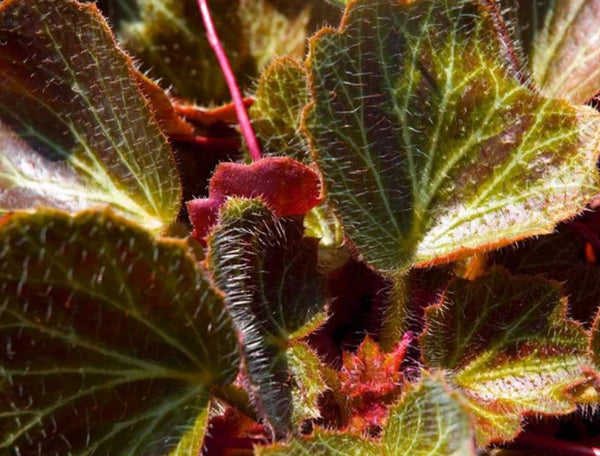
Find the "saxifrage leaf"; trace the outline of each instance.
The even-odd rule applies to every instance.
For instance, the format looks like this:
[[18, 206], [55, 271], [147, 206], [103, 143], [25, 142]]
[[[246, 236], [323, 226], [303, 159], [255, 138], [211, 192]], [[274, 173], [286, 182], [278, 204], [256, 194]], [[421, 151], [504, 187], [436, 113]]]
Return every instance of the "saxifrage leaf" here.
[[435, 305], [426, 310], [426, 328], [420, 339], [426, 368], [437, 368], [447, 370], [451, 384], [459, 390], [476, 418], [478, 441], [480, 445], [513, 439], [520, 430], [521, 418], [524, 413], [565, 414], [573, 411], [576, 405], [566, 391], [568, 387], [585, 380], [584, 367], [591, 366], [586, 333], [578, 324], [566, 318], [566, 300], [558, 283], [535, 277], [519, 276], [513, 277], [499, 268], [493, 268], [488, 274], [472, 282], [461, 279], [453, 280]]
[[600, 251], [600, 211], [588, 211], [576, 219], [560, 225], [556, 233], [527, 241], [516, 247], [506, 247], [490, 256], [490, 262], [503, 267], [516, 274], [542, 275], [546, 278], [562, 283], [568, 298], [568, 308], [570, 317], [589, 327], [600, 303], [600, 269], [597, 262]]
[[209, 198], [200, 198], [189, 201], [187, 206], [191, 222], [194, 227], [192, 237], [202, 243], [217, 221], [219, 210], [228, 197], [261, 198], [276, 216], [281, 217], [304, 214], [321, 202], [321, 185], [319, 177], [312, 169], [287, 157], [266, 157], [249, 165], [234, 163], [220, 163], [210, 180], [209, 191]]
[[0, 321], [2, 348], [0, 352], [0, 449], [22, 455], [158, 455], [176, 448], [181, 436], [194, 426], [207, 404], [211, 385], [230, 383], [237, 373], [239, 361], [236, 332], [218, 293], [213, 290], [181, 240], [158, 240], [150, 233], [109, 212], [82, 212], [75, 216], [52, 210], [38, 210], [35, 214], [15, 213], [5, 217], [0, 227]]
[[[136, 78], [130, 59], [117, 48], [108, 26], [94, 5], [67, 0], [58, 2], [50, 0], [5, 0], [0, 5], [0, 114], [3, 143], [0, 144], [0, 211], [28, 207], [34, 203], [49, 204], [72, 211], [93, 205], [109, 205], [115, 210], [151, 230], [160, 231], [173, 221], [179, 210], [180, 191], [178, 178], [168, 145], [153, 117], [147, 103], [136, 85]], [[10, 129], [30, 145], [14, 139]]]
[[404, 2], [389, 0], [359, 0], [350, 2], [339, 30], [325, 29], [312, 39], [307, 64], [313, 102], [305, 111], [304, 128], [325, 181], [328, 198], [337, 209], [349, 237], [371, 265], [387, 271], [401, 271], [413, 265], [432, 264], [459, 258], [472, 252], [505, 245], [522, 238], [551, 231], [557, 222], [576, 214], [599, 189], [595, 166], [600, 135], [600, 115], [594, 110], [544, 98], [521, 86], [504, 62], [504, 55], [489, 12], [480, 2], [465, 0], [450, 2], [427, 0]]
[[258, 199], [230, 198], [221, 209], [218, 224], [208, 239], [209, 250], [208, 263], [216, 285], [226, 293], [225, 302], [238, 329], [243, 334], [244, 350], [249, 378], [253, 386], [255, 405], [277, 432], [282, 435], [291, 430], [292, 422], [292, 389], [288, 379], [288, 361], [286, 351], [293, 342], [308, 334], [324, 321], [324, 279], [317, 271], [317, 239], [303, 237], [304, 230], [300, 218], [278, 218]]
[[266, 153], [270, 155], [288, 156], [301, 162], [309, 161], [309, 149], [305, 138], [300, 132], [300, 122], [302, 110], [309, 101], [308, 83], [306, 72], [302, 65], [290, 58], [281, 58], [272, 62], [262, 73], [256, 95], [257, 99], [249, 112], [253, 120], [253, 125]]
[[529, 61], [530, 69], [536, 84], [546, 96], [557, 98], [565, 98], [576, 103], [585, 103], [600, 91], [600, 29], [598, 25], [600, 18], [600, 0], [572, 0], [540, 3], [532, 1], [533, 7], [540, 10], [539, 15], [543, 17], [543, 26], [536, 30], [534, 29]]
[[471, 423], [468, 412], [441, 379], [427, 375], [418, 385], [411, 385], [401, 401], [396, 405], [390, 408], [389, 417], [380, 442], [351, 434], [327, 432], [319, 430], [309, 439], [296, 438], [288, 445], [275, 445], [271, 447], [258, 447], [256, 456], [290, 456], [312, 454], [323, 456], [353, 455], [360, 456], [393, 456], [400, 455], [423, 456], [428, 455], [461, 456], [472, 456], [476, 454]]

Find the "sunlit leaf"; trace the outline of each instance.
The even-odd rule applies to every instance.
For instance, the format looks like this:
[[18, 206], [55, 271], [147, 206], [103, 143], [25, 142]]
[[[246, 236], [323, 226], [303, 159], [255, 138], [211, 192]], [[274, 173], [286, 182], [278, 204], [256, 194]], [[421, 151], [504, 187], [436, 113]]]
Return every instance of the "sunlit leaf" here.
[[440, 379], [427, 376], [420, 384], [412, 385], [400, 403], [390, 409], [390, 416], [386, 425], [380, 442], [350, 434], [317, 431], [311, 438], [296, 438], [288, 445], [274, 445], [270, 447], [258, 447], [257, 456], [289, 456], [313, 454], [321, 456], [339, 456], [343, 455], [372, 456], [378, 455], [385, 456], [405, 455], [418, 456], [432, 455], [457, 456], [472, 456], [476, 454], [471, 426], [468, 413], [455, 396]]
[[387, 271], [402, 271], [410, 266], [437, 263], [506, 244], [533, 235], [550, 232], [557, 222], [574, 215], [599, 191], [595, 167], [600, 135], [600, 115], [591, 109], [569, 105], [566, 101], [546, 99], [521, 86], [509, 70], [490, 13], [480, 2], [465, 0], [446, 2], [427, 0], [401, 2], [390, 0], [359, 0], [350, 2], [339, 30], [325, 29], [312, 39], [307, 65], [314, 104], [305, 112], [304, 127], [325, 181], [328, 198], [337, 209], [348, 235], [371, 265]]
[[[70, 210], [80, 209], [92, 205], [109, 205], [117, 211], [150, 229], [160, 231], [174, 219], [178, 212], [180, 193], [178, 179], [168, 146], [146, 102], [138, 88], [130, 59], [117, 48], [108, 26], [94, 6], [69, 0], [58, 2], [50, 0], [6, 0], [0, 4], [0, 149], [0, 211], [28, 207], [36, 203], [49, 204]], [[23, 139], [18, 141], [10, 130]]]
[[514, 277], [495, 267], [488, 274], [472, 282], [460, 279], [453, 280], [436, 305], [426, 310], [426, 328], [421, 338], [425, 366], [447, 370], [452, 385], [461, 391], [470, 409], [476, 416], [478, 442], [484, 447], [487, 443], [513, 439], [519, 430], [523, 413], [565, 414], [573, 411], [576, 405], [566, 393], [566, 388], [584, 379], [583, 366], [591, 366], [585, 331], [574, 322], [566, 318], [566, 299], [559, 284], [535, 277], [519, 276]]
[[278, 218], [259, 200], [230, 198], [221, 209], [219, 223], [208, 239], [209, 251], [208, 262], [216, 284], [226, 295], [225, 302], [239, 331], [243, 334], [244, 348], [249, 377], [256, 395], [257, 407], [278, 433], [283, 434], [291, 429], [292, 409], [291, 387], [288, 380], [288, 361], [286, 351], [291, 342], [308, 334], [324, 320], [324, 280], [317, 270], [317, 239], [303, 237], [303, 228], [301, 218]]
[[285, 352], [285, 356], [287, 360], [287, 367], [293, 378], [292, 393], [292, 421], [294, 425], [299, 426], [305, 420], [321, 418], [321, 413], [319, 407], [319, 400], [327, 387], [322, 374], [323, 366], [314, 350], [304, 342], [294, 342]]
[[239, 17], [246, 31], [247, 41], [257, 69], [261, 71], [275, 56], [286, 56], [299, 59], [304, 58], [305, 48], [305, 41], [307, 37], [307, 29], [311, 16], [312, 5], [314, 0], [287, 3], [296, 3], [296, 9], [286, 8], [285, 2], [268, 0], [242, 0], [240, 6]]
[[304, 137], [300, 132], [300, 120], [302, 110], [309, 101], [308, 84], [306, 77], [306, 71], [301, 64], [289, 58], [281, 58], [276, 60], [263, 71], [256, 94], [256, 103], [251, 107], [250, 114], [254, 121], [254, 128], [262, 144], [265, 153], [272, 155], [288, 156], [302, 162], [310, 161], [308, 146]]
[[156, 239], [148, 232], [109, 212], [83, 212], [74, 217], [54, 210], [39, 210], [34, 214], [16, 213], [3, 218], [0, 228], [0, 321], [2, 348], [0, 355], [0, 449], [22, 455], [45, 454], [100, 455], [161, 455], [177, 447], [180, 437], [196, 426], [207, 405], [209, 386], [231, 382], [238, 371], [237, 337], [220, 295], [212, 289], [182, 241]]
[[600, 18], [600, 0], [572, 0], [571, 1], [533, 2], [540, 18], [541, 28], [533, 30], [533, 35], [529, 61], [534, 80], [545, 96], [565, 98], [577, 103], [586, 102], [600, 91], [600, 29], [598, 25]]

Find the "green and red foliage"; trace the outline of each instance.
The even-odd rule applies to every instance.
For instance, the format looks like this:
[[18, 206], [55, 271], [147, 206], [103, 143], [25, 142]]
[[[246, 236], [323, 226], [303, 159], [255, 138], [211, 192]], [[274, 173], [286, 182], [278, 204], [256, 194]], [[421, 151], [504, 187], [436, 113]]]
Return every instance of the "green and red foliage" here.
[[600, 154], [600, 0], [439, 0], [213, 0], [0, 0], [0, 453], [12, 456], [389, 455], [496, 455], [600, 454], [600, 265], [600, 179], [596, 165]]

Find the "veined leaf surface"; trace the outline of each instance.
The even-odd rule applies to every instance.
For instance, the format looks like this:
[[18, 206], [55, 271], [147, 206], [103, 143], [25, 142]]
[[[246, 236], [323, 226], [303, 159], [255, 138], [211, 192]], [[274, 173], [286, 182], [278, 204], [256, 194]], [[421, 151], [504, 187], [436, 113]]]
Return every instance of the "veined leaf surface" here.
[[427, 367], [448, 370], [451, 384], [461, 391], [476, 419], [478, 441], [481, 446], [514, 438], [519, 431], [521, 418], [524, 413], [564, 414], [574, 411], [576, 404], [566, 392], [568, 387], [584, 380], [583, 366], [591, 366], [586, 333], [578, 324], [566, 318], [566, 300], [558, 283], [534, 277], [513, 277], [499, 268], [493, 268], [489, 273], [473, 282], [457, 279], [451, 283], [436, 305], [429, 307], [426, 312], [426, 328], [421, 338], [424, 361]]
[[534, 81], [546, 96], [565, 98], [576, 103], [585, 103], [600, 91], [600, 29], [598, 25], [600, 18], [600, 0], [571, 0], [546, 2], [532, 1], [529, 7], [537, 9], [537, 15], [543, 17], [543, 23], [539, 29], [534, 29], [529, 62]]
[[413, 265], [432, 264], [459, 258], [474, 251], [504, 245], [532, 235], [550, 232], [558, 221], [575, 215], [599, 189], [595, 167], [600, 135], [600, 116], [596, 111], [541, 97], [522, 86], [507, 68], [490, 12], [478, 1], [464, 0], [449, 2], [429, 0], [402, 2], [391, 0], [357, 0], [350, 1], [340, 28], [323, 30], [312, 39], [307, 64], [313, 102], [305, 112], [304, 126], [326, 184], [329, 199], [338, 210], [347, 234], [370, 264], [387, 271], [401, 271]]
[[75, 216], [52, 210], [38, 210], [35, 214], [15, 213], [5, 217], [0, 226], [0, 329], [0, 452], [12, 451], [21, 455], [162, 455], [177, 447], [181, 436], [196, 425], [208, 402], [208, 390], [212, 385], [228, 383], [234, 379], [239, 365], [236, 334], [219, 294], [213, 290], [189, 253], [184, 242], [176, 240], [155, 240], [154, 235], [109, 212], [82, 212]]
[[[168, 145], [137, 85], [130, 59], [118, 49], [107, 24], [93, 5], [67, 0], [58, 2], [50, 0], [6, 0], [0, 4], [0, 157], [0, 212], [40, 204], [53, 205], [63, 209], [76, 210], [95, 205], [109, 205], [115, 210], [153, 231], [160, 231], [174, 219], [179, 209], [180, 192], [178, 178]], [[13, 133], [17, 134], [24, 142], [16, 143]]]
[[257, 99], [250, 111], [253, 121], [255, 130], [267, 154], [288, 156], [301, 162], [309, 161], [309, 149], [305, 138], [300, 132], [300, 122], [302, 110], [309, 101], [309, 96], [305, 68], [291, 58], [280, 58], [272, 62], [262, 73], [256, 95]]
[[392, 408], [380, 442], [350, 434], [317, 431], [312, 437], [304, 439], [296, 438], [288, 445], [275, 445], [271, 447], [264, 447], [257, 450], [257, 456], [291, 456], [313, 454], [321, 456], [340, 456], [344, 455], [361, 456], [390, 456], [401, 455], [422, 456], [429, 455], [462, 456], [472, 456], [476, 454], [469, 415], [464, 406], [460, 404], [456, 397], [439, 378], [426, 376], [421, 383], [412, 386], [400, 402]]

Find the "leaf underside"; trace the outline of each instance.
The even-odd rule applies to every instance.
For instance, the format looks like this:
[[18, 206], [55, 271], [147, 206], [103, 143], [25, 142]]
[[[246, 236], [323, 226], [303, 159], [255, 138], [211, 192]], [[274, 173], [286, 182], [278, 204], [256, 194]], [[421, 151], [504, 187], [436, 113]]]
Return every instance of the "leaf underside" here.
[[585, 331], [576, 323], [566, 319], [566, 299], [557, 283], [534, 277], [511, 276], [500, 268], [493, 268], [489, 273], [473, 282], [457, 279], [451, 282], [437, 304], [426, 310], [426, 328], [421, 338], [424, 362], [427, 367], [447, 370], [451, 384], [461, 392], [476, 419], [478, 442], [482, 447], [492, 442], [511, 440], [520, 431], [520, 419], [524, 413], [563, 414], [572, 412], [576, 405], [566, 391], [569, 386], [584, 380], [582, 366], [591, 366]]
[[410, 266], [432, 264], [459, 258], [475, 251], [505, 245], [519, 239], [551, 231], [556, 223], [577, 213], [598, 190], [595, 164], [600, 134], [600, 117], [595, 111], [556, 100], [545, 99], [524, 88], [507, 69], [490, 13], [480, 3], [468, 0], [449, 2], [422, 0], [404, 3], [388, 0], [351, 1], [339, 29], [324, 29], [312, 39], [307, 65], [313, 102], [304, 113], [304, 128], [325, 181], [329, 199], [337, 209], [347, 233], [370, 264], [387, 271], [401, 271]]
[[182, 434], [192, 427], [207, 405], [209, 386], [232, 381], [237, 372], [238, 358], [236, 333], [219, 296], [200, 272], [182, 240], [157, 240], [149, 233], [110, 212], [83, 212], [74, 217], [54, 210], [38, 210], [35, 214], [15, 213], [6, 217], [0, 226], [0, 324], [3, 349], [0, 353], [0, 449], [23, 455], [87, 455], [112, 454], [141, 456], [161, 454], [176, 447]]
[[118, 49], [107, 24], [94, 6], [69, 0], [58, 2], [50, 0], [5, 0], [0, 6], [0, 152], [0, 211], [46, 205], [73, 211], [97, 205], [108, 205], [125, 216], [154, 231], [162, 231], [178, 214], [180, 195], [179, 180], [166, 141], [136, 83], [136, 76], [129, 58]]
[[217, 286], [226, 293], [225, 302], [237, 327], [243, 335], [245, 354], [249, 377], [255, 388], [257, 406], [278, 433], [284, 433], [290, 430], [292, 422], [292, 394], [288, 380], [288, 361], [286, 351], [291, 342], [307, 334], [323, 320], [324, 302], [323, 279], [317, 271], [317, 239], [304, 238], [301, 218], [276, 218], [260, 200], [230, 198], [221, 209], [219, 224], [208, 239], [209, 249], [208, 261]]

